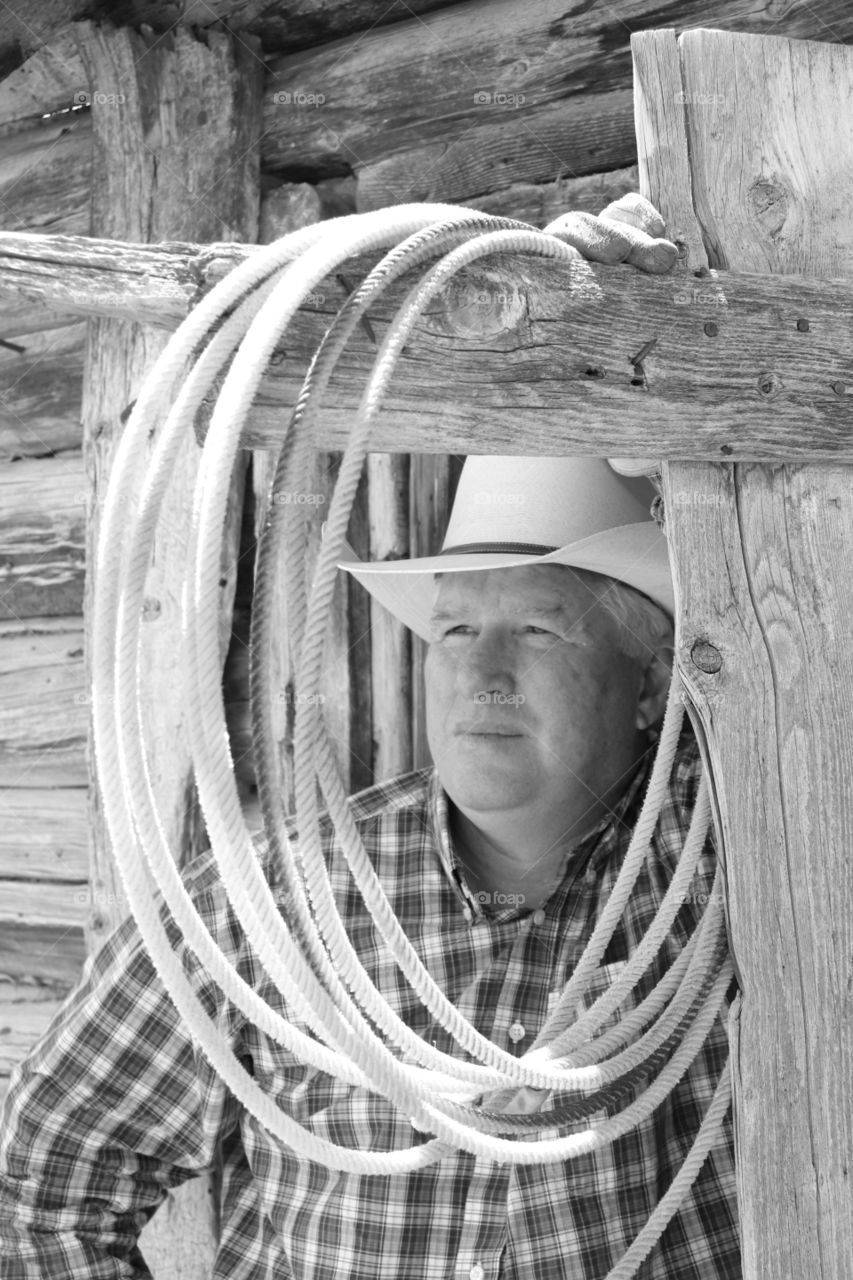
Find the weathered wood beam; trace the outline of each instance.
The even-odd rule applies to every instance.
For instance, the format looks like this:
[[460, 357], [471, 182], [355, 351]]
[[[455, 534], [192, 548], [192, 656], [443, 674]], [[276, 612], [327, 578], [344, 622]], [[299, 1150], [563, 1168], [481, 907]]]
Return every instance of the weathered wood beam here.
[[[0, 82], [0, 127], [28, 117], [39, 119], [51, 112], [71, 108], [82, 92], [88, 89], [88, 83], [71, 26], [68, 24], [57, 30], [20, 65]], [[69, 122], [68, 117], [62, 117], [65, 123]]]
[[[72, 323], [25, 334], [16, 334], [12, 346], [0, 346], [0, 461], [72, 452], [78, 456], [82, 440], [80, 405], [86, 325], [78, 316]], [[36, 511], [53, 498], [49, 493], [33, 491], [34, 505]], [[11, 471], [0, 475], [0, 489], [6, 490], [15, 477]], [[6, 512], [0, 518], [0, 541], [8, 529]], [[0, 592], [9, 567], [0, 570]], [[59, 611], [69, 611], [64, 604]]]
[[[40, 911], [23, 922], [18, 918], [5, 918], [0, 908], [0, 974], [15, 978], [35, 978], [41, 982], [55, 983], [68, 990], [79, 978], [86, 955], [85, 938], [82, 920], [65, 918], [59, 921], [43, 919]], [[0, 897], [9, 897], [11, 882], [6, 882], [0, 889]], [[41, 907], [41, 902], [29, 902], [22, 907]]]
[[54, 120], [31, 123], [24, 127], [0, 132], [0, 226], [9, 231], [19, 230], [40, 231], [53, 234], [88, 234], [90, 230], [91, 157], [92, 139], [91, 122], [88, 112]]
[[[853, 394], [853, 358], [848, 339], [848, 283], [836, 277], [774, 276], [730, 271], [652, 277], [624, 268], [516, 257], [470, 268], [449, 286], [417, 328], [397, 370], [374, 436], [377, 451], [586, 453], [738, 460], [817, 458], [853, 459], [849, 417]], [[137, 318], [172, 328], [223, 273], [253, 250], [247, 246], [132, 245], [74, 238], [0, 235], [0, 292], [35, 297], [64, 311]], [[334, 278], [318, 289], [264, 380], [243, 441], [255, 449], [276, 447], [309, 359], [345, 294]], [[376, 348], [360, 329], [341, 360], [320, 424], [318, 445], [341, 448]], [[406, 290], [400, 285], [372, 313], [375, 332], [382, 334]], [[373, 262], [358, 259], [346, 274], [356, 282]], [[646, 348], [639, 376], [632, 360]]]
[[85, 787], [24, 787], [0, 787], [0, 879], [16, 877], [34, 880], [86, 882], [88, 872], [87, 797]]
[[597, 214], [609, 203], [624, 194], [638, 190], [638, 175], [636, 165], [571, 177], [566, 177], [544, 183], [515, 183], [511, 186], [485, 195], [467, 197], [463, 203], [467, 206], [543, 227], [568, 210], [580, 210]]
[[159, 37], [167, 37], [177, 24], [204, 29], [225, 22], [230, 30], [257, 36], [268, 53], [310, 47], [442, 7], [452, 0], [300, 0], [287, 6], [271, 5], [267, 0], [145, 0], [16, 0], [15, 5], [0, 6], [0, 75], [9, 81], [8, 97], [0, 96], [0, 122], [4, 119], [3, 109], [10, 111], [10, 118], [60, 108], [72, 92], [88, 85], [74, 46], [69, 44], [69, 24], [76, 19], [93, 19], [131, 28], [151, 26]]
[[263, 162], [266, 169], [327, 173], [332, 165], [358, 173], [361, 210], [419, 199], [465, 199], [521, 181], [544, 181], [634, 162], [636, 151], [631, 112], [630, 33], [647, 27], [703, 25], [824, 40], [847, 40], [853, 33], [853, 16], [840, 0], [819, 6], [792, 5], [781, 15], [775, 7], [739, 0], [633, 0], [629, 7], [544, 0], [521, 6], [513, 0], [469, 0], [426, 16], [365, 33], [360, 40], [335, 42], [273, 61], [265, 95]]
[[[149, 32], [81, 24], [75, 30], [91, 87], [94, 136], [92, 230], [128, 242], [253, 240], [257, 236], [260, 175], [258, 146], [263, 63], [256, 40], [215, 31], [200, 39], [183, 27], [161, 40]], [[175, 455], [152, 550], [145, 592], [156, 605], [140, 641], [140, 680], [149, 693], [142, 703], [142, 720], [147, 737], [149, 778], [165, 841], [181, 863], [189, 861], [207, 842], [195, 787], [182, 692], [186, 677], [174, 639], [180, 618], [180, 597], [174, 585], [185, 568], [193, 515], [190, 495], [198, 475], [199, 451], [190, 436]], [[102, 506], [127, 404], [133, 400], [165, 343], [166, 333], [144, 323], [129, 324], [101, 317], [90, 323], [83, 397], [84, 451], [92, 488], [86, 559], [85, 619], [88, 633], [92, 624]], [[217, 1225], [208, 1179], [199, 1179], [181, 1188], [166, 1214], [157, 1215], [142, 1234], [141, 1247], [153, 1274], [201, 1280], [213, 1271]], [[89, 942], [94, 950], [128, 909], [110, 843], [92, 759], [90, 815], [92, 908], [88, 921]], [[230, 631], [246, 463], [245, 455], [235, 467], [221, 552], [218, 604], [220, 654], [224, 663]]]
[[85, 237], [2, 231], [0, 235], [0, 293], [12, 299], [38, 303], [68, 314], [132, 320], [175, 329], [198, 299], [231, 268], [257, 249], [252, 245], [215, 243], [201, 246], [172, 242], [149, 244]]
[[[853, 596], [849, 554], [853, 539], [853, 472], [833, 458], [822, 465], [797, 465], [780, 449], [780, 466], [667, 462], [663, 474], [666, 528], [676, 584], [678, 660], [713, 781], [731, 944], [742, 992], [730, 1023], [738, 1184], [744, 1280], [849, 1280], [853, 1247], [851, 1172], [853, 1165], [853, 859], [853, 655], [849, 641]], [[651, 33], [635, 40], [642, 188], [680, 230], [693, 265], [728, 263], [736, 270], [853, 274], [853, 134], [828, 125], [853, 97], [853, 50], [838, 46], [699, 31]], [[687, 109], [672, 111], [676, 93]]]
[[69, 615], [82, 610], [83, 596], [87, 485], [80, 449], [53, 457], [23, 459], [0, 469], [0, 619], [18, 620], [49, 615]]
[[88, 697], [84, 675], [82, 618], [76, 616], [63, 618], [36, 618], [23, 621], [0, 621], [0, 788], [84, 787], [87, 781], [85, 754]]
[[0, 1102], [6, 1093], [11, 1072], [30, 1050], [58, 1009], [64, 994], [64, 988], [17, 981], [9, 977], [0, 977]]

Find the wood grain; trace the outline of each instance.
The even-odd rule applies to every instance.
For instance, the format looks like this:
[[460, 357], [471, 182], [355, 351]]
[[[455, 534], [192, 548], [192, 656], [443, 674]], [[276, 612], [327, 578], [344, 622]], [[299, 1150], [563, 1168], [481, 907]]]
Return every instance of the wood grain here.
[[0, 469], [0, 618], [15, 619], [45, 615], [67, 615], [81, 610], [83, 595], [85, 526], [87, 491], [81, 451], [77, 449], [54, 457], [22, 459]]
[[26, 1055], [43, 1032], [60, 1005], [64, 994], [64, 988], [27, 983], [0, 976], [0, 1103], [5, 1094], [11, 1072]]
[[635, 0], [618, 6], [539, 0], [533, 5], [518, 5], [512, 0], [469, 0], [429, 15], [365, 33], [361, 39], [340, 41], [274, 60], [265, 96], [264, 164], [267, 169], [308, 174], [351, 170], [359, 176], [359, 208], [366, 209], [417, 199], [465, 199], [522, 181], [545, 181], [633, 163], [637, 155], [631, 117], [630, 33], [648, 28], [706, 26], [844, 42], [853, 32], [850, 12], [841, 3], [779, 7], [772, 3], [751, 4], [743, 0]]
[[[371, 676], [370, 681], [370, 707], [372, 722], [372, 772], [375, 781], [383, 781], [412, 769], [410, 632], [386, 610], [370, 599], [369, 606]], [[405, 454], [368, 454], [367, 467], [369, 554], [371, 560], [398, 559], [409, 555], [409, 482], [410, 460]]]
[[90, 230], [90, 213], [92, 130], [88, 111], [51, 121], [38, 120], [11, 131], [0, 131], [0, 222], [5, 230], [39, 230], [45, 233], [87, 235]]
[[[844, 278], [712, 271], [698, 278], [685, 269], [655, 278], [622, 266], [602, 266], [579, 260], [565, 265], [521, 255], [469, 267], [453, 281], [414, 330], [407, 355], [400, 360], [373, 438], [376, 450], [458, 452], [498, 449], [510, 453], [548, 452], [757, 460], [777, 456], [848, 459], [852, 456], [848, 424], [853, 372], [846, 315], [848, 286]], [[52, 306], [116, 315], [135, 315], [171, 328], [195, 300], [251, 247], [120, 246], [104, 241], [0, 235], [0, 291], [35, 296]], [[282, 436], [282, 409], [294, 405], [307, 363], [344, 296], [338, 282], [330, 280], [315, 292], [317, 301], [301, 310], [286, 345], [264, 379], [243, 440], [246, 447], [275, 447]], [[333, 448], [343, 445], [376, 349], [362, 329], [345, 350], [320, 417], [318, 443]], [[372, 313], [379, 329], [388, 323], [404, 293], [394, 287]], [[645, 383], [636, 386], [631, 355], [652, 338], [656, 344], [644, 362]], [[373, 260], [356, 259], [346, 277], [352, 282], [362, 279]], [[673, 226], [690, 238], [676, 214]]]
[[88, 699], [83, 654], [84, 635], [81, 617], [71, 617], [0, 621], [0, 798], [5, 789], [86, 786], [87, 770], [84, 756], [88, 717]]
[[1, 787], [0, 792], [0, 879], [13, 877], [61, 882], [86, 880], [88, 873], [87, 799], [84, 787]]
[[[104, 97], [93, 97], [94, 156], [93, 229], [99, 235], [128, 241], [253, 240], [257, 232], [259, 177], [258, 152], [261, 61], [254, 43], [216, 31], [202, 41], [181, 28], [166, 40], [88, 23], [77, 27], [79, 47], [91, 85], [99, 87]], [[197, 476], [199, 450], [190, 436], [177, 455], [156, 536], [145, 590], [151, 604], [149, 625], [143, 628], [140, 664], [150, 777], [165, 839], [182, 862], [206, 843], [193, 780], [182, 692], [185, 678], [178, 644], [180, 603], [177, 587], [186, 567], [192, 505], [188, 498]], [[91, 625], [100, 507], [125, 409], [135, 396], [166, 340], [165, 330], [103, 318], [92, 322], [85, 375], [83, 409], [85, 453], [94, 488], [87, 549], [86, 620]], [[203, 1279], [211, 1273], [216, 1247], [216, 1223], [207, 1179], [200, 1179], [182, 1188], [170, 1213], [153, 1219], [142, 1235], [141, 1248], [154, 1275]], [[96, 947], [126, 909], [93, 776], [90, 813], [92, 906], [88, 921], [89, 945]], [[227, 646], [239, 540], [243, 461], [231, 495], [229, 522], [223, 541], [219, 589], [222, 660]], [[124, 94], [120, 110], [110, 99]]]
[[[25, 921], [0, 919], [0, 974], [13, 978], [35, 979], [39, 982], [61, 985], [66, 991], [78, 980], [86, 957], [85, 933], [82, 923], [40, 923], [38, 915]], [[8, 893], [9, 883], [2, 885]]]
[[[738, 1179], [745, 1280], [839, 1280], [848, 1276], [853, 1247], [849, 1173], [853, 1156], [853, 1025], [849, 1016], [853, 966], [853, 796], [850, 792], [853, 667], [847, 636], [853, 599], [849, 570], [853, 499], [848, 465], [795, 465], [781, 445], [774, 464], [667, 463], [664, 469], [666, 522], [674, 563], [679, 632], [678, 658], [713, 779], [718, 826], [722, 833], [731, 943], [743, 993], [732, 1027]], [[683, 231], [691, 262], [747, 271], [843, 274], [853, 271], [850, 167], [852, 142], [847, 132], [827, 129], [827, 120], [846, 117], [853, 97], [853, 56], [847, 48], [701, 31], [681, 36], [663, 32], [634, 41], [640, 103], [642, 188]], [[697, 638], [715, 646], [723, 661], [717, 675], [704, 675], [689, 658]], [[678, 112], [670, 105], [676, 84], [684, 97]]]

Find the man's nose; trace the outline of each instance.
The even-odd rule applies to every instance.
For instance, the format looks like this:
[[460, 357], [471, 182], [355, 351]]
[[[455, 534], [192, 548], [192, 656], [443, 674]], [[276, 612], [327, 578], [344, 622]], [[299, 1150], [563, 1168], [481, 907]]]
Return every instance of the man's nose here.
[[516, 679], [515, 663], [512, 647], [504, 637], [483, 631], [466, 650], [461, 664], [460, 679], [464, 692], [475, 699], [478, 693], [497, 691], [505, 693], [513, 692]]

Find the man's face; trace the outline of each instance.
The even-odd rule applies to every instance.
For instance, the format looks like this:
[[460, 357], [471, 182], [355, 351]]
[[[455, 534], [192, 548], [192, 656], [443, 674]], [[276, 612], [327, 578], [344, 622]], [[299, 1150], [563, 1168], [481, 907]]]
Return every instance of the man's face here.
[[433, 620], [436, 638], [429, 648], [425, 671], [428, 740], [441, 783], [453, 802], [469, 816], [528, 807], [549, 820], [578, 811], [588, 794], [591, 809], [609, 787], [616, 785], [637, 756], [637, 705], [642, 677], [642, 666], [618, 651], [618, 625], [580, 577], [561, 566], [539, 565], [442, 575], [439, 580]]

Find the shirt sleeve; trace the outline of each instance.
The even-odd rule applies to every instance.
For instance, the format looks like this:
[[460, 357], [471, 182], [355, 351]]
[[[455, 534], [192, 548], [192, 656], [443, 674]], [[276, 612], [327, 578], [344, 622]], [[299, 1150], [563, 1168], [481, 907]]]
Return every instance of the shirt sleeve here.
[[[84, 970], [83, 977], [31, 1054], [15, 1071], [0, 1120], [0, 1276], [5, 1280], [112, 1280], [150, 1277], [136, 1238], [169, 1190], [213, 1165], [219, 1142], [238, 1125], [239, 1107], [185, 1031], [131, 919], [120, 926]], [[187, 948], [183, 964], [204, 1007], [239, 1055], [240, 1019]], [[225, 949], [239, 949], [239, 938], [219, 895], [210, 888], [216, 877], [202, 864], [196, 904]]]

